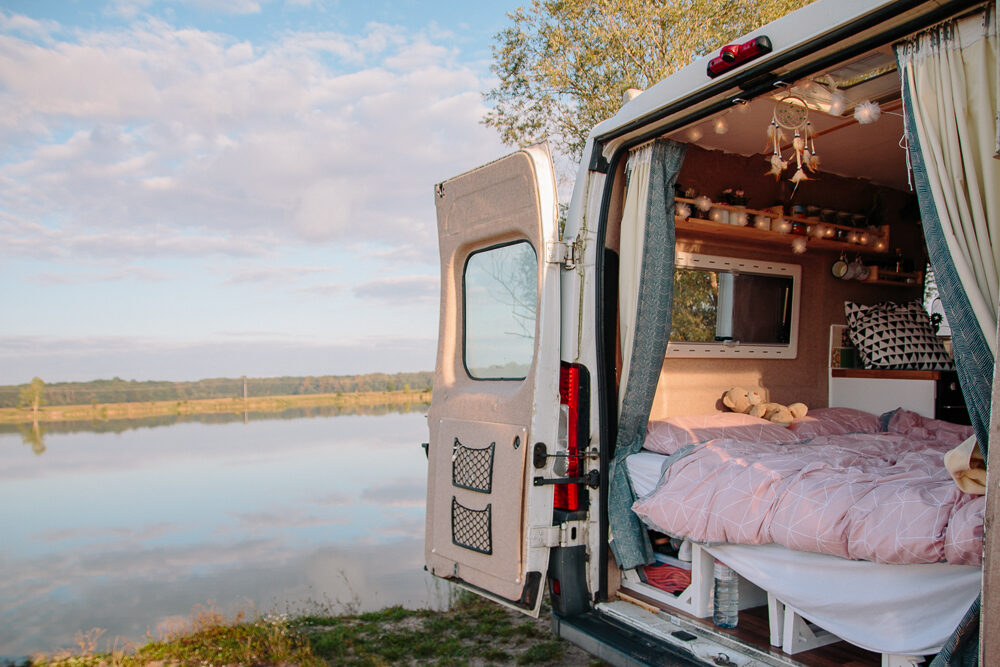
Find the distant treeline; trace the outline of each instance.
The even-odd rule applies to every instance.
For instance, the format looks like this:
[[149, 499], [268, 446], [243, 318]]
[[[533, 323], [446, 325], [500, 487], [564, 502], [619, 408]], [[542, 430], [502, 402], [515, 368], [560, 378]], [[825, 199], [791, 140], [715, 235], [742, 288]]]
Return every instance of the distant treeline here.
[[[98, 403], [120, 403], [154, 401], [175, 401], [240, 397], [244, 395], [244, 378], [216, 378], [185, 382], [123, 380], [117, 377], [110, 380], [97, 380], [86, 382], [58, 382], [44, 385], [44, 400], [47, 405], [82, 405]], [[378, 373], [359, 375], [262, 378], [246, 378], [246, 388], [248, 397], [411, 390], [418, 391], [431, 389], [433, 379], [433, 372], [388, 374]], [[0, 407], [18, 407], [21, 392], [27, 385], [0, 386]]]

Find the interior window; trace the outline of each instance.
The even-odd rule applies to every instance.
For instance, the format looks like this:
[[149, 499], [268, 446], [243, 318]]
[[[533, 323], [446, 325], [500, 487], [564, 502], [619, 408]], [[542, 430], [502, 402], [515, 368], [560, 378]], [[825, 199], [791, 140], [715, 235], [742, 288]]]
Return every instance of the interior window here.
[[504, 379], [517, 380], [525, 378], [533, 358], [536, 314], [537, 310], [537, 254], [528, 241], [519, 241], [476, 252], [469, 257], [464, 271], [464, 296], [465, 330], [464, 360], [467, 371], [471, 377], [478, 379]]
[[737, 343], [786, 344], [790, 341], [792, 280], [788, 277], [697, 269], [676, 268], [674, 281], [675, 293], [670, 340], [685, 342], [708, 342], [731, 341]]
[[679, 252], [676, 257], [672, 321], [667, 355], [675, 357], [751, 357], [795, 358], [797, 353], [797, 326], [799, 306], [801, 268], [797, 265]]

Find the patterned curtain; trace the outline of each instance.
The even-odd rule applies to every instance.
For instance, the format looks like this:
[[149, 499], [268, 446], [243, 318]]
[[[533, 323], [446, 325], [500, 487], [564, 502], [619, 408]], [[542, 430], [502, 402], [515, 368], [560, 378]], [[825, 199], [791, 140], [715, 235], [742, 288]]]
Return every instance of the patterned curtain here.
[[[644, 224], [630, 225], [623, 220], [623, 248], [628, 226], [635, 230], [637, 247], [634, 257], [641, 259], [630, 351], [623, 349], [623, 356], [630, 361], [628, 372], [623, 374], [621, 381], [623, 387], [616, 446], [609, 473], [608, 514], [612, 551], [620, 568], [629, 569], [654, 561], [653, 551], [646, 531], [631, 509], [635, 495], [628, 477], [625, 458], [641, 449], [656, 387], [666, 352], [670, 329], [673, 300], [674, 249], [674, 185], [684, 157], [686, 145], [666, 139], [653, 143], [649, 164], [648, 185], [645, 189], [645, 206], [636, 206], [634, 210], [643, 211]], [[623, 254], [621, 259], [622, 269], [628, 260]], [[630, 180], [629, 188], [636, 184]]]
[[906, 135], [928, 251], [945, 313], [952, 330], [953, 346], [959, 378], [981, 450], [987, 452], [1000, 287], [1000, 162], [992, 157], [997, 113], [997, 33], [991, 4], [984, 13], [959, 21], [946, 22], [895, 46], [902, 80]]
[[[946, 316], [950, 324], [958, 376], [981, 450], [987, 454], [1000, 289], [1000, 163], [995, 158], [1000, 142], [1000, 84], [995, 3], [989, 3], [981, 13], [962, 20], [946, 22], [895, 45], [901, 75], [906, 137], [929, 256]], [[930, 667], [979, 665], [980, 610], [981, 600], [977, 598]]]

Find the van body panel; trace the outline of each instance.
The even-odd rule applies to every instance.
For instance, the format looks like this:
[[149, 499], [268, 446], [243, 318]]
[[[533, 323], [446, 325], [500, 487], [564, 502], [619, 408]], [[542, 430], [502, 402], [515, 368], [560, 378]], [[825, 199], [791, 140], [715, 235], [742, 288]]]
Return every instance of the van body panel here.
[[[530, 454], [535, 443], [545, 443], [549, 451], [557, 450], [559, 414], [559, 354], [560, 316], [560, 264], [549, 261], [558, 238], [554, 173], [547, 145], [529, 148], [442, 183], [436, 188], [441, 260], [441, 312], [434, 395], [428, 416], [430, 435], [425, 553], [427, 568], [433, 575], [452, 580], [537, 615], [550, 546], [538, 534], [552, 523], [553, 486], [534, 486], [535, 476], [552, 477], [552, 458], [537, 469]], [[494, 348], [524, 350], [518, 339], [529, 339], [528, 354], [512, 367]], [[491, 330], [493, 316], [506, 316], [508, 323], [525, 325], [524, 330]], [[518, 250], [516, 257], [530, 257], [531, 266], [510, 264], [512, 248]], [[477, 349], [483, 352], [482, 359], [472, 359]], [[533, 279], [529, 295], [524, 286]]]
[[607, 162], [622, 145], [640, 143], [682, 125], [735, 106], [741, 101], [772, 93], [784, 83], [790, 83], [813, 74], [849, 53], [867, 50], [871, 44], [890, 42], [963, 10], [983, 3], [972, 0], [952, 0], [948, 2], [928, 2], [924, 0], [896, 0], [885, 2], [866, 0], [819, 0], [735, 40], [739, 44], [760, 35], [768, 35], [774, 48], [771, 53], [738, 67], [715, 79], [708, 78], [706, 64], [717, 52], [707, 55], [659, 82], [623, 106], [615, 116], [597, 125], [591, 132], [593, 150], [587, 153], [592, 170], [600, 162]]
[[[450, 509], [453, 500], [471, 503], [481, 498], [453, 488], [454, 440], [472, 440], [475, 448], [522, 438], [526, 444], [558, 442], [558, 362], [582, 365], [590, 375], [590, 440], [579, 447], [600, 457], [585, 464], [600, 471], [600, 488], [590, 490], [585, 524], [586, 590], [593, 607], [585, 613], [555, 617], [555, 631], [614, 664], [656, 664], [673, 656], [711, 664], [721, 645], [737, 664], [800, 664], [795, 657], [750, 644], [687, 616], [626, 601], [622, 576], [608, 549], [606, 478], [617, 422], [617, 377], [622, 361], [617, 339], [619, 225], [623, 209], [627, 149], [661, 135], [686, 143], [683, 132], [749, 98], [770, 104], [775, 82], [794, 83], [875, 50], [890, 54], [892, 42], [981, 3], [968, 0], [819, 0], [738, 40], [737, 44], [763, 34], [771, 39], [774, 51], [711, 80], [705, 70], [712, 53], [651, 87], [590, 133], [577, 174], [561, 240], [543, 221], [537, 224], [538, 238], [528, 236], [526, 200], [542, 200], [541, 190], [514, 186], [531, 180], [507, 159], [539, 165], [542, 161], [529, 150], [442, 184], [438, 202], [442, 265], [442, 311], [434, 401], [430, 410], [431, 464], [428, 487], [427, 563], [430, 571], [517, 606], [537, 609], [538, 598], [527, 599], [531, 573], [546, 573], [549, 541], [543, 535], [555, 520], [550, 489], [534, 485], [534, 477], [553, 478], [552, 460], [534, 469], [531, 452], [508, 450], [502, 463], [506, 488], [494, 491], [498, 503], [518, 503], [494, 523], [494, 540], [510, 540], [502, 546], [507, 562], [453, 544]], [[677, 234], [676, 251], [793, 263], [801, 269], [802, 295], [798, 353], [794, 359], [680, 358], [666, 354], [650, 418], [721, 412], [721, 392], [730, 385], [767, 388], [766, 399], [784, 403], [803, 401], [813, 408], [829, 406], [830, 324], [844, 322], [844, 302], [910, 301], [921, 297], [921, 284], [881, 284], [835, 280], [830, 271], [837, 254], [819, 249], [794, 255], [790, 245], [745, 242], [736, 237]], [[482, 249], [530, 238], [538, 252], [539, 300], [534, 359], [524, 380], [492, 382], [470, 378], [462, 353], [462, 270], [469, 256]], [[757, 130], [758, 142], [746, 150], [733, 148], [734, 134], [691, 140], [684, 168], [688, 178], [714, 195], [731, 186], [746, 187], [758, 210], [792, 197], [773, 194], [761, 150], [767, 118], [739, 121]], [[865, 166], [839, 172], [832, 161], [821, 163], [819, 178], [830, 207], [857, 210], [877, 197], [883, 209], [903, 213], [913, 195], [905, 183], [880, 181], [870, 173], [880, 157], [865, 155]], [[842, 142], [871, 154], [897, 150], [888, 160], [903, 161], [900, 122], [883, 116], [883, 125], [868, 128], [869, 137]], [[899, 216], [891, 231], [892, 244], [921, 268], [927, 253], [917, 220]], [[1000, 568], [987, 551], [982, 618], [1000, 613], [988, 587]], [[546, 264], [546, 244], [559, 241], [574, 248], [572, 265]], [[850, 113], [840, 118], [819, 119], [847, 136]], [[984, 530], [992, 536], [997, 512], [995, 498]], [[820, 152], [831, 150], [832, 139], [819, 140]], [[693, 649], [698, 641], [713, 647], [711, 653]], [[519, 526], [505, 525], [514, 516], [523, 517]]]

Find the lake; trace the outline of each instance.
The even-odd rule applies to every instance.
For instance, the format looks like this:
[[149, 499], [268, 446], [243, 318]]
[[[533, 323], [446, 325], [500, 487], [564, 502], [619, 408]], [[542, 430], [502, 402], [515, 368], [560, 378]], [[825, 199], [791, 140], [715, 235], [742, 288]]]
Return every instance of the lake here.
[[421, 442], [427, 439], [425, 406], [414, 411], [376, 415], [333, 415], [322, 410], [278, 416], [215, 416], [183, 422], [164, 418], [149, 421], [49, 425], [40, 434], [7, 426], [0, 438], [0, 657], [75, 647], [74, 635], [97, 627], [105, 631], [97, 647], [105, 651], [117, 637], [141, 643], [183, 623], [198, 604], [227, 612], [363, 611], [392, 606], [446, 608], [449, 590], [422, 570], [426, 464]]

